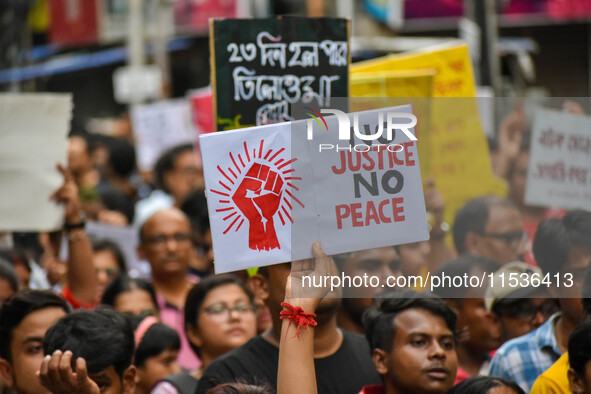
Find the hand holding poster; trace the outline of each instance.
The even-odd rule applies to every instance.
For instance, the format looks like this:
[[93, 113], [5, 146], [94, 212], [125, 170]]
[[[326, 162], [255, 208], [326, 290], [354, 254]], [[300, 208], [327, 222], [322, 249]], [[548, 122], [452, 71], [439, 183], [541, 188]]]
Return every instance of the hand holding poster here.
[[[319, 118], [204, 135], [200, 137], [203, 155], [206, 185], [215, 259], [216, 272], [224, 272], [312, 257], [311, 244], [320, 240], [327, 254], [331, 254], [424, 240], [428, 239], [428, 229], [416, 145], [413, 129], [416, 120], [409, 106], [404, 106], [349, 114], [336, 110], [321, 110]], [[358, 129], [377, 130], [373, 135], [361, 134]]]
[[578, 208], [591, 210], [591, 117], [577, 115], [545, 109], [541, 109], [536, 112], [532, 129], [529, 168], [526, 187], [525, 200], [527, 204], [533, 206], [558, 207], [570, 209]]

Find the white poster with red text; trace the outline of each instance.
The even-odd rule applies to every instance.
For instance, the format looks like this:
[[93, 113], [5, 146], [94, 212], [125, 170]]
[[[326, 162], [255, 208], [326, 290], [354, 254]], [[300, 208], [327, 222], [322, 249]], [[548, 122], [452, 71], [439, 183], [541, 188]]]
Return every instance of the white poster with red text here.
[[428, 240], [428, 229], [414, 128], [408, 117], [413, 117], [410, 105], [334, 116], [317, 112], [311, 119], [208, 134], [200, 136], [213, 243], [216, 273], [225, 272], [292, 261], [312, 257], [311, 246], [314, 241], [321, 241], [328, 255], [377, 247]]

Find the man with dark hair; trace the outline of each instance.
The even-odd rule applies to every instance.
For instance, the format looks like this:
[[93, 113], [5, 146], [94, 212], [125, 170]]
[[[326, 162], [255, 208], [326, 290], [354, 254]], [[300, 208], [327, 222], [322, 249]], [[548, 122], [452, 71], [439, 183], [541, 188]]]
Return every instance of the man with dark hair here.
[[106, 393], [111, 394], [134, 394], [136, 370], [132, 363], [134, 351], [134, 337], [131, 324], [115, 311], [100, 308], [93, 311], [76, 311], [62, 318], [48, 330], [43, 347], [46, 355], [40, 367], [40, 378], [43, 385], [55, 394], [67, 393], [90, 394]]
[[136, 206], [135, 220], [136, 224], [140, 225], [153, 213], [159, 209], [168, 208], [174, 206], [179, 207], [185, 198], [191, 190], [204, 186], [204, 182], [202, 165], [198, 157], [192, 144], [183, 144], [174, 147], [163, 153], [156, 163], [154, 170], [154, 182], [157, 189], [147, 198], [139, 202]]
[[47, 330], [58, 320], [67, 314], [70, 309], [66, 301], [60, 297], [49, 291], [24, 290], [14, 294], [4, 302], [0, 311], [0, 373], [6, 385], [18, 394], [37, 394], [48, 393], [36, 375], [43, 359], [43, 345]]
[[[471, 285], [472, 281], [462, 286], [454, 286], [452, 282], [450, 286], [440, 287], [433, 290], [457, 313], [457, 329], [460, 339], [456, 348], [458, 357], [458, 370], [456, 383], [474, 375], [487, 374], [491, 359], [490, 352], [501, 346], [499, 329], [492, 314], [486, 309], [484, 297], [488, 282], [482, 283], [478, 286]], [[487, 278], [500, 267], [498, 263], [483, 257], [471, 255], [463, 255], [444, 264], [435, 275], [439, 277], [447, 276], [452, 278], [463, 277], [470, 277]]]
[[186, 214], [190, 221], [191, 227], [192, 239], [197, 251], [196, 256], [190, 261], [190, 272], [198, 276], [202, 277], [211, 273], [213, 268], [213, 254], [212, 239], [205, 190], [200, 188], [192, 191], [188, 194], [181, 204], [180, 209]]
[[152, 274], [152, 284], [156, 292], [161, 316], [163, 322], [176, 330], [181, 338], [181, 349], [179, 353], [179, 362], [183, 368], [192, 370], [199, 367], [199, 361], [191, 350], [184, 331], [184, 308], [187, 295], [198, 279], [188, 274], [189, 261], [194, 252], [191, 240], [189, 220], [183, 212], [176, 208], [170, 208], [158, 211], [149, 217], [140, 229], [140, 243], [138, 247], [138, 256], [150, 263]]
[[[569, 370], [571, 367], [569, 364], [571, 346], [579, 347], [583, 343], [579, 342], [571, 342], [574, 336], [576, 337], [574, 333], [577, 329], [574, 330], [569, 339], [568, 348], [569, 351], [565, 353], [549, 368], [537, 378], [530, 392], [532, 394], [566, 393], [577, 392], [574, 390], [569, 390], [569, 381], [570, 375]], [[591, 269], [587, 268], [582, 288], [582, 301], [585, 318], [588, 319], [591, 315]], [[582, 352], [589, 351], [583, 345]], [[579, 378], [584, 375], [578, 375]], [[571, 389], [575, 387], [570, 385]], [[585, 325], [584, 321], [581, 326]]]
[[[249, 383], [266, 382], [276, 387], [277, 383], [281, 326], [280, 313], [282, 309], [281, 303], [285, 300], [285, 292], [287, 279], [291, 271], [290, 262], [261, 268], [251, 279], [251, 284], [257, 297], [263, 300], [271, 312], [272, 322], [271, 328], [240, 347], [215, 360], [206, 370], [198, 385], [197, 393], [202, 394], [218, 384], [242, 379]], [[379, 383], [379, 377], [371, 365], [371, 359], [366, 340], [360, 335], [347, 332], [338, 328], [336, 316], [340, 300], [332, 295], [322, 300], [315, 311], [318, 325], [314, 329], [314, 363], [316, 372], [318, 393], [357, 394], [364, 385]], [[315, 255], [321, 251], [319, 244], [315, 248]]]
[[[485, 304], [488, 311], [492, 312], [499, 323], [501, 334], [501, 339], [503, 343], [509, 340], [526, 334], [536, 329], [548, 320], [552, 315], [558, 311], [558, 305], [547, 286], [534, 286], [541, 283], [543, 276], [541, 268], [517, 261], [505, 265], [495, 272], [485, 293]], [[509, 286], [509, 279], [517, 286]], [[510, 278], [519, 278], [518, 282]]]
[[570, 368], [568, 371], [568, 377], [570, 389], [574, 393], [588, 393], [591, 389], [591, 321], [586, 321], [574, 330], [569, 339], [568, 346], [568, 351]]
[[[380, 284], [385, 284], [388, 277], [399, 274], [400, 262], [400, 258], [393, 246], [352, 252], [340, 255], [334, 257], [338, 268], [346, 275], [352, 277], [357, 275], [361, 276], [365, 274], [380, 277]], [[364, 328], [362, 322], [363, 313], [372, 305], [377, 293], [384, 289], [380, 286], [376, 287], [369, 286], [365, 287], [352, 287], [343, 288], [343, 298], [338, 313], [338, 323], [339, 327], [355, 333], [364, 334]]]
[[71, 172], [80, 190], [85, 193], [96, 188], [100, 181], [100, 172], [94, 167], [92, 159], [92, 153], [91, 138], [88, 133], [76, 132], [69, 135], [68, 152], [68, 168]]
[[365, 387], [362, 392], [368, 394], [437, 393], [442, 394], [447, 392], [454, 383], [457, 367], [457, 358], [455, 350], [455, 337], [456, 317], [454, 313], [441, 299], [428, 293], [419, 293], [409, 290], [399, 293], [395, 298], [385, 299], [378, 306], [368, 310], [364, 316], [364, 324], [366, 328], [366, 335], [370, 345], [374, 366], [382, 378], [383, 386], [373, 386]]
[[526, 240], [521, 215], [513, 203], [508, 200], [493, 196], [483, 196], [468, 201], [456, 214], [453, 229], [453, 237], [457, 252], [461, 255], [466, 253], [485, 257], [496, 261], [502, 265], [519, 259], [525, 252]]
[[567, 349], [568, 337], [584, 316], [580, 286], [585, 272], [591, 261], [591, 213], [581, 210], [573, 210], [560, 219], [547, 219], [541, 222], [536, 234], [533, 247], [536, 260], [543, 272], [554, 278], [551, 282], [558, 300], [561, 312], [554, 315], [545, 323], [537, 329], [528, 334], [505, 343], [497, 352], [492, 361], [490, 374], [514, 380], [528, 393], [537, 377], [551, 366]]

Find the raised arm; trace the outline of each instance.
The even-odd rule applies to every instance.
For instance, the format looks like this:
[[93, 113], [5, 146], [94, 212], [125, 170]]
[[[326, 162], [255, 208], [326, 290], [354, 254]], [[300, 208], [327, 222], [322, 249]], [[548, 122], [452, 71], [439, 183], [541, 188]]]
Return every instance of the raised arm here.
[[96, 291], [96, 279], [92, 260], [93, 256], [92, 247], [83, 225], [83, 219], [82, 212], [78, 195], [78, 188], [70, 171], [58, 163], [57, 167], [64, 177], [64, 183], [53, 193], [51, 197], [58, 202], [63, 203], [65, 207], [65, 222], [66, 236], [68, 243], [67, 281], [72, 295], [75, 299], [84, 304], [93, 305], [96, 301], [95, 297]]
[[[314, 327], [310, 325], [305, 328], [300, 328], [298, 336], [298, 325], [289, 319], [283, 319], [281, 332], [278, 373], [277, 394], [297, 394], [302, 393], [317, 394], [317, 387], [314, 364]], [[305, 313], [315, 313], [317, 307], [320, 302], [328, 293], [328, 288], [303, 288], [302, 281], [303, 276], [318, 277], [337, 274], [335, 262], [325, 254], [320, 243], [316, 242], [312, 247], [314, 258], [292, 262], [292, 268], [286, 284], [285, 303], [297, 308], [301, 307]]]

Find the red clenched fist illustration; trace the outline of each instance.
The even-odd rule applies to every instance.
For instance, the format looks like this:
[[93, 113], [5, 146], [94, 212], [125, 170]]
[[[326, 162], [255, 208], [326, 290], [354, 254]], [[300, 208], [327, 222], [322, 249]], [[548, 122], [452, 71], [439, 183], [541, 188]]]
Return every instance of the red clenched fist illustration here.
[[[295, 221], [292, 217], [293, 203], [305, 208], [305, 204], [294, 194], [300, 190], [294, 183], [303, 179], [295, 174], [295, 169], [291, 166], [298, 158], [288, 156], [289, 149], [283, 146], [265, 146], [265, 140], [261, 140], [249, 146], [245, 140], [241, 148], [228, 152], [227, 158], [221, 158], [217, 166], [218, 176], [214, 187], [209, 189], [217, 198], [214, 216], [225, 228], [220, 235], [232, 237], [232, 233], [237, 233], [240, 240], [234, 238], [235, 242], [243, 243], [246, 227], [248, 227], [248, 247], [256, 253], [263, 253], [277, 249], [281, 250], [283, 246], [279, 243], [279, 239], [284, 240], [289, 237], [290, 231], [289, 225]], [[278, 219], [277, 224], [273, 219]]]
[[280, 175], [267, 165], [255, 162], [251, 165], [242, 181], [231, 198], [249, 222], [249, 248], [255, 250], [268, 250], [280, 248], [275, 229], [273, 217], [277, 211], [280, 204], [284, 182]]

